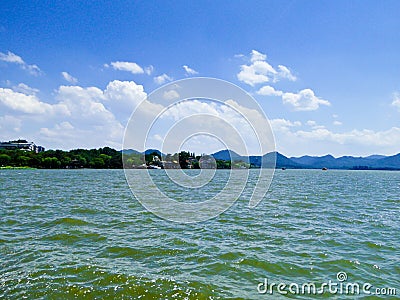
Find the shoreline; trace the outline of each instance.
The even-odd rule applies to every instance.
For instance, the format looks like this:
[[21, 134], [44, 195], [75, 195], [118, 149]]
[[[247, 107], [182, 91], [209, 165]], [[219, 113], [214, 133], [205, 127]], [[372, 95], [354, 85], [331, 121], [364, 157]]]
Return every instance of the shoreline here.
[[[70, 171], [75, 170], [151, 170], [153, 173], [155, 169], [128, 168], [44, 168], [24, 167], [2, 166], [1, 165], [0, 170], [66, 170]], [[285, 172], [283, 171], [299, 170], [309, 170], [332, 171], [400, 171], [400, 169], [395, 168], [389, 169], [391, 168], [386, 168], [356, 169], [332, 168], [325, 170], [320, 169], [322, 168], [287, 168], [283, 170], [280, 168], [274, 168], [272, 170]], [[216, 171], [227, 170], [241, 171], [248, 170], [259, 170], [262, 168], [251, 168], [245, 169], [235, 168], [231, 169], [225, 168], [218, 169], [217, 167]], [[167, 169], [168, 171], [175, 170], [214, 170], [212, 169]], [[266, 169], [272, 169], [270, 168], [263, 168]], [[165, 169], [159, 169], [164, 171]]]

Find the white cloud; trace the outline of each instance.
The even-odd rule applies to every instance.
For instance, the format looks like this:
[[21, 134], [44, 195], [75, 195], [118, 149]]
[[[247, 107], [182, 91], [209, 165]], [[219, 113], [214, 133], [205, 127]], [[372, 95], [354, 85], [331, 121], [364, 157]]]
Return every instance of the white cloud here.
[[38, 99], [36, 95], [20, 93], [21, 92], [16, 92], [11, 89], [5, 88], [0, 88], [0, 105], [2, 105], [6, 108], [15, 112], [26, 114], [31, 114], [46, 115], [53, 114], [57, 112], [62, 113], [67, 113], [66, 107], [58, 105], [53, 105], [43, 102]]
[[272, 86], [268, 86], [268, 85], [260, 88], [256, 93], [260, 95], [267, 96], [282, 96], [283, 92], [278, 90], [275, 90]]
[[267, 56], [255, 50], [252, 50], [250, 59], [251, 65], [240, 65], [240, 71], [237, 75], [238, 80], [250, 85], [250, 86], [254, 86], [258, 84], [265, 83], [271, 81], [276, 82], [282, 79], [287, 79], [291, 81], [295, 81], [297, 79], [286, 66], [282, 65], [278, 65], [278, 71], [270, 64], [266, 60]]
[[76, 128], [69, 122], [62, 122], [50, 127], [42, 127], [39, 131], [38, 136], [42, 142], [41, 143], [49, 148], [53, 147], [56, 148], [70, 149], [79, 148], [95, 148], [109, 146], [119, 149], [121, 148], [121, 143], [123, 132], [123, 126], [116, 121], [111, 123], [96, 126], [90, 125], [84, 125], [77, 123]]
[[69, 119], [79, 120], [79, 123], [102, 124], [105, 122], [111, 121], [114, 117], [111, 112], [107, 110], [101, 102], [104, 98], [103, 92], [99, 89], [94, 87], [84, 88], [77, 86], [60, 86], [57, 92], [57, 100], [68, 108], [69, 112]]
[[164, 138], [160, 135], [158, 134], [156, 134], [152, 137], [157, 141], [162, 142]]
[[114, 80], [108, 84], [104, 92], [104, 103], [108, 109], [115, 113], [118, 119], [122, 121], [126, 121], [136, 107], [143, 101], [147, 98], [147, 94], [144, 90], [143, 86], [135, 83], [134, 81], [124, 81]]
[[78, 82], [77, 78], [74, 77], [68, 73], [64, 71], [60, 73], [62, 74], [62, 75], [65, 80], [73, 84], [76, 84]]
[[271, 77], [272, 79], [276, 72], [270, 64], [264, 61], [256, 61], [249, 65], [242, 65], [241, 70], [237, 75], [238, 80], [243, 82], [252, 86], [262, 83], [269, 82]]
[[300, 121], [294, 121], [294, 122], [284, 119], [273, 119], [269, 121], [273, 130], [282, 132], [283, 131], [287, 131], [292, 127], [297, 127], [302, 125]]
[[311, 127], [305, 129], [299, 128], [294, 121], [276, 119], [270, 121], [273, 128], [278, 151], [286, 155], [295, 156], [306, 155], [324, 155], [329, 153], [335, 156], [350, 155], [370, 155], [374, 153], [391, 154], [399, 153], [398, 145], [400, 144], [400, 128], [394, 127], [387, 130], [379, 131], [364, 129], [355, 129], [348, 131], [338, 132], [328, 129], [312, 120], [307, 121], [306, 124]]
[[267, 85], [260, 88], [256, 93], [263, 96], [281, 96], [284, 104], [287, 104], [292, 106], [294, 110], [299, 111], [310, 111], [318, 109], [320, 105], [325, 105], [329, 106], [331, 105], [329, 101], [322, 99], [317, 97], [311, 89], [304, 89], [297, 93], [284, 92], [279, 90], [275, 90], [272, 86]]
[[398, 108], [400, 112], [400, 94], [398, 93], [394, 93], [393, 98], [393, 100], [392, 105]]
[[333, 123], [333, 125], [338, 126], [342, 125], [342, 122], [335, 120]]
[[278, 77], [287, 79], [291, 81], [296, 81], [297, 79], [286, 66], [280, 65], [278, 65], [279, 72], [278, 75], [279, 75]]
[[57, 91], [56, 98], [59, 104], [67, 107], [69, 114], [65, 116], [58, 117], [58, 123], [53, 125], [49, 124], [40, 128], [39, 134], [44, 143], [50, 146], [54, 144], [67, 149], [79, 147], [84, 147], [88, 148], [108, 145], [113, 147], [120, 148], [124, 129], [124, 127], [116, 117], [116, 115], [121, 115], [121, 111], [125, 108], [127, 116], [134, 105], [132, 102], [141, 101], [136, 99], [136, 92], [141, 92], [139, 87], [137, 91], [131, 89], [137, 85], [132, 82], [123, 82], [115, 80], [109, 83], [104, 91], [96, 87], [64, 86], [60, 86]]
[[164, 74], [154, 77], [154, 82], [160, 85], [166, 83], [164, 82], [172, 81], [173, 79], [173, 78], [164, 73]]
[[22, 93], [28, 95], [36, 95], [39, 91], [38, 89], [30, 87], [27, 85], [23, 83], [20, 83], [16, 86], [14, 86], [12, 87], [13, 91]]
[[[132, 112], [138, 105], [142, 101], [146, 99], [147, 95], [144, 91], [143, 86], [137, 84], [133, 81], [123, 81], [115, 80], [108, 83], [108, 84], [104, 91], [96, 87], [88, 87], [84, 88], [79, 86], [60, 86], [57, 93], [57, 99], [71, 110], [72, 115], [78, 115], [83, 118], [87, 118], [91, 122], [105, 122], [114, 119], [114, 114], [120, 121], [126, 121]], [[93, 115], [96, 115], [96, 120], [92, 120]]]
[[137, 64], [133, 62], [115, 61], [117, 62], [111, 62], [111, 66], [116, 70], [131, 72], [133, 74], [143, 74], [144, 72], [143, 68]]
[[246, 56], [243, 54], [236, 54], [235, 53], [234, 58], [243, 58]]
[[38, 66], [34, 64], [30, 65], [25, 62], [21, 57], [9, 51], [8, 50], [7, 54], [0, 52], [0, 60], [9, 63], [17, 64], [18, 65], [23, 69], [27, 71], [32, 75], [34, 76], [38, 76], [42, 74], [42, 72]]
[[38, 76], [42, 74], [42, 71], [40, 69], [37, 65], [28, 65], [26, 64], [22, 66], [23, 69], [28, 71], [31, 75], [36, 76]]
[[317, 126], [317, 122], [313, 120], [308, 120], [306, 123], [307, 125], [312, 127]]
[[355, 129], [351, 131], [347, 132], [339, 133], [335, 133], [324, 128], [320, 128], [309, 131], [303, 131], [301, 130], [294, 133], [297, 137], [306, 139], [327, 141], [332, 142], [343, 145], [346, 144], [351, 144], [367, 146], [379, 146], [383, 147], [388, 146], [396, 146], [400, 144], [400, 128], [392, 127], [391, 129], [384, 131], [375, 131], [366, 129], [360, 130]]
[[9, 137], [9, 139], [13, 139], [15, 137], [11, 135], [15, 133], [15, 132], [19, 132], [21, 128], [22, 122], [20, 119], [13, 116], [7, 115], [3, 116], [0, 116], [0, 129], [2, 133], [2, 134], [1, 138], [5, 139], [5, 135]]
[[[54, 104], [44, 102], [25, 85], [17, 85], [21, 93], [8, 88], [0, 88], [0, 111], [4, 112], [4, 116], [0, 116], [0, 126], [3, 137], [15, 138], [15, 132], [19, 130], [28, 138], [48, 148], [59, 148], [68, 149], [80, 147], [87, 148], [109, 146], [120, 149], [124, 131], [124, 123], [138, 104], [145, 100], [147, 96], [142, 86], [132, 81], [121, 81], [115, 80], [110, 82], [104, 90], [94, 87], [66, 86], [60, 86], [55, 93], [55, 98], [51, 100]], [[158, 106], [156, 110], [154, 106], [150, 104], [141, 109], [140, 116], [144, 116], [154, 110], [160, 111]]]
[[9, 51], [8, 52], [7, 54], [0, 52], [0, 60], [11, 63], [21, 64], [21, 65], [25, 63], [21, 57]]
[[179, 94], [176, 90], [168, 90], [170, 91], [165, 91], [163, 94], [163, 98], [167, 100], [172, 100], [179, 99], [180, 95]]
[[260, 61], [265, 61], [267, 57], [266, 55], [259, 52], [255, 50], [252, 50], [251, 54], [251, 58], [250, 60], [251, 62]]
[[170, 117], [177, 121], [191, 115], [203, 113], [201, 114], [207, 114], [217, 116], [219, 115], [217, 108], [217, 104], [214, 102], [209, 103], [207, 102], [203, 102], [199, 100], [194, 100], [190, 101], [186, 101], [180, 102], [171, 106], [162, 116], [162, 118]]
[[[68, 148], [81, 147], [89, 148], [94, 147], [101, 147], [106, 145], [120, 149], [124, 131], [125, 124], [133, 111], [137, 108], [138, 105], [146, 101], [147, 94], [145, 93], [142, 85], [139, 85], [132, 81], [123, 81], [115, 80], [108, 83], [107, 87], [103, 90], [96, 87], [64, 86], [60, 86], [57, 92], [56, 98], [59, 102], [58, 103], [66, 106], [71, 113], [67, 116], [57, 118], [58, 124], [40, 127], [40, 136], [46, 145], [60, 145], [56, 147]], [[139, 118], [145, 118], [148, 113], [158, 109], [150, 104], [142, 106], [139, 114]], [[140, 127], [135, 129], [140, 131]]]
[[322, 99], [317, 97], [311, 89], [304, 89], [297, 93], [284, 93], [282, 96], [283, 104], [287, 104], [292, 106], [294, 110], [299, 111], [308, 111], [317, 110], [320, 105], [324, 105], [329, 106], [331, 105], [329, 101]]
[[70, 129], [74, 129], [74, 127], [67, 121], [63, 121], [65, 122], [62, 122], [58, 124], [56, 124], [56, 128], [59, 129], [64, 129], [68, 130]]
[[[157, 130], [167, 130], [164, 128], [170, 128], [167, 124], [174, 128], [173, 141], [167, 140], [167, 145], [168, 151], [172, 151], [172, 144], [183, 142], [186, 138], [180, 139], [183, 132], [206, 132], [220, 138], [233, 150], [238, 153], [245, 154], [246, 150], [253, 154], [260, 154], [260, 142], [255, 132], [262, 133], [260, 137], [263, 148], [267, 142], [272, 152], [272, 141], [268, 140], [270, 136], [265, 132], [270, 130], [268, 124], [262, 113], [255, 109], [242, 106], [233, 100], [227, 100], [223, 104], [212, 101], [196, 100], [188, 100], [176, 104], [169, 107], [160, 117], [160, 125], [155, 124], [153, 127], [155, 130], [154, 134], [159, 133]], [[213, 146], [203, 143], [190, 150], [201, 153], [204, 152], [208, 153]], [[221, 149], [220, 141], [217, 146]], [[251, 119], [251, 124], [247, 121]]]
[[199, 73], [195, 70], [186, 65], [183, 65], [183, 67], [187, 75], [194, 75]]
[[[137, 84], [132, 81], [120, 81], [116, 80], [109, 83], [104, 91], [96, 87], [60, 86], [56, 92], [55, 100], [57, 104], [51, 104], [40, 101], [36, 95], [28, 95], [7, 89], [0, 89], [0, 105], [21, 115], [25, 132], [30, 132], [29, 136], [36, 137], [37, 141], [42, 143], [48, 147], [72, 148], [77, 147], [98, 147], [106, 145], [120, 148], [124, 129], [120, 121], [126, 121], [132, 111], [147, 95], [143, 90], [143, 86]], [[40, 117], [26, 119], [29, 115], [35, 115]]]
[[144, 71], [147, 75], [151, 75], [153, 73], [154, 69], [155, 68], [151, 65], [147, 67], [144, 69]]

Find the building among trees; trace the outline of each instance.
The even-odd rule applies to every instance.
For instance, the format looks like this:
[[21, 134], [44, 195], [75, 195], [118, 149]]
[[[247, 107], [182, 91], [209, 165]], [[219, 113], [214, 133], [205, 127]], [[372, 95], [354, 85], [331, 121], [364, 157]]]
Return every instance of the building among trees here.
[[29, 142], [26, 140], [19, 139], [19, 140], [10, 141], [6, 142], [0, 142], [0, 150], [18, 150], [31, 151], [37, 153], [44, 152], [45, 148], [44, 147], [35, 145], [33, 142]]

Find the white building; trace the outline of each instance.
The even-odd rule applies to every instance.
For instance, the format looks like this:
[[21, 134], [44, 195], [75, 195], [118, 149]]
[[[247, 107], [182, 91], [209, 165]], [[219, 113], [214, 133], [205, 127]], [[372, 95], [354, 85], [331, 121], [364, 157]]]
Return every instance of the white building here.
[[20, 140], [16, 140], [7, 142], [0, 142], [0, 150], [14, 150], [18, 149], [26, 151], [32, 151], [36, 153], [42, 152], [45, 151], [45, 147], [35, 145], [33, 142], [28, 142], [25, 140], [18, 139]]

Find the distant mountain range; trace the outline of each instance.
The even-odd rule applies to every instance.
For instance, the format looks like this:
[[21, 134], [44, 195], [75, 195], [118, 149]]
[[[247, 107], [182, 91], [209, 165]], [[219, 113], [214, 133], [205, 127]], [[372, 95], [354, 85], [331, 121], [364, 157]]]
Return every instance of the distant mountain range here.
[[[276, 168], [299, 169], [318, 169], [325, 168], [332, 169], [377, 170], [400, 170], [400, 153], [392, 156], [374, 155], [363, 157], [344, 156], [342, 157], [336, 158], [331, 155], [319, 156], [315, 156], [287, 157], [278, 152], [273, 152], [266, 154], [263, 156], [242, 156], [231, 150], [222, 150], [210, 155], [212, 155], [215, 159], [222, 160], [243, 161], [249, 163], [254, 167], [260, 167], [262, 163], [263, 167], [273, 167], [276, 159]], [[120, 151], [125, 154], [144, 154], [142, 153], [132, 149], [127, 149]], [[159, 150], [153, 149], [147, 149], [145, 154], [149, 154], [155, 152], [160, 155], [164, 155]]]
[[276, 157], [276, 168], [301, 169], [318, 169], [322, 168], [337, 169], [368, 169], [391, 170], [400, 170], [400, 153], [392, 156], [374, 155], [366, 157], [361, 157], [345, 156], [336, 158], [331, 155], [321, 156], [313, 156], [291, 157], [289, 158], [277, 152], [269, 153], [263, 156], [241, 156], [233, 151], [229, 150], [223, 150], [212, 154], [215, 159], [228, 160], [241, 160], [249, 163], [257, 167], [260, 167], [262, 162], [264, 167], [273, 166], [274, 157]]

